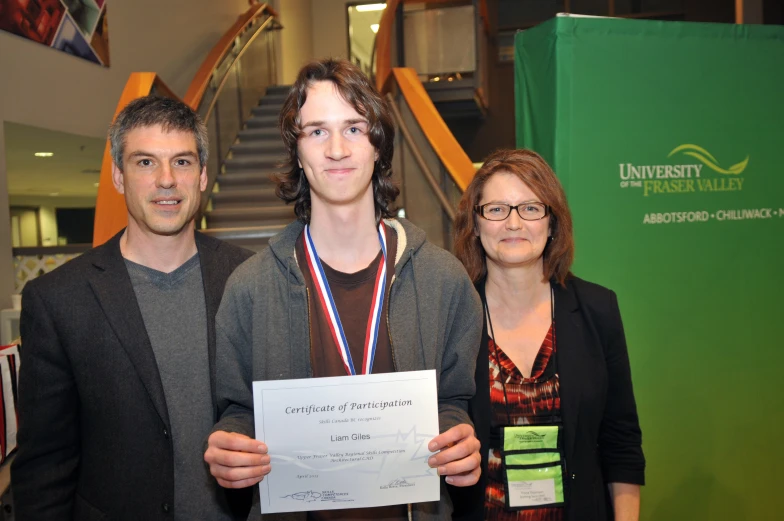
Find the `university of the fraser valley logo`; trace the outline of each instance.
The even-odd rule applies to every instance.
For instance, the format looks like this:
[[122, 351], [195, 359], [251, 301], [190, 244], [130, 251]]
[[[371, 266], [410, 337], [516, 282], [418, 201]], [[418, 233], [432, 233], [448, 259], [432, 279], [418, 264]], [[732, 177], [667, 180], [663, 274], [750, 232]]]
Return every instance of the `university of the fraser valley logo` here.
[[544, 434], [540, 434], [532, 430], [530, 430], [523, 433], [515, 433], [514, 436], [515, 440], [519, 443], [530, 443], [543, 442], [546, 435]]
[[[743, 160], [726, 168], [722, 167], [716, 157], [703, 147], [693, 144], [684, 144], [674, 148], [667, 157], [672, 162], [668, 164], [644, 165], [625, 163], [619, 163], [620, 183], [621, 188], [641, 188], [644, 197], [667, 194], [679, 194], [701, 192], [733, 192], [742, 190], [745, 179], [741, 174], [745, 171], [749, 161], [749, 155]], [[687, 157], [696, 159], [699, 163], [685, 163]]]

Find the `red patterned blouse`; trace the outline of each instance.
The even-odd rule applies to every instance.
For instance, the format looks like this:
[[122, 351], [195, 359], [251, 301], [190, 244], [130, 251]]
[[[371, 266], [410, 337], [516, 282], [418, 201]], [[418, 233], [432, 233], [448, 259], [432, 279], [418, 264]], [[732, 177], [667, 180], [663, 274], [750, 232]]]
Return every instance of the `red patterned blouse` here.
[[[493, 340], [489, 340], [489, 371], [491, 416], [492, 428], [496, 429], [510, 424], [515, 425], [539, 425], [560, 422], [559, 380], [555, 368], [553, 337], [552, 325], [547, 333], [534, 362], [530, 377], [526, 378]], [[491, 445], [488, 458], [487, 487], [485, 493], [486, 519], [496, 521], [563, 521], [563, 511], [562, 507], [551, 507], [513, 511], [505, 511], [505, 490], [502, 465], [499, 447]]]

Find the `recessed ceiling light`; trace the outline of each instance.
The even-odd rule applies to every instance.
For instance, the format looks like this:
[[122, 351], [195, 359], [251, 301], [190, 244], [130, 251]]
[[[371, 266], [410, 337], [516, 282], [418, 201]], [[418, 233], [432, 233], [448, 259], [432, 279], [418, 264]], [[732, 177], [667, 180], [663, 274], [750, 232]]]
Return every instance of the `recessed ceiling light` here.
[[97, 182], [95, 182], [93, 186], [97, 188], [98, 186], [99, 188], [99, 183]]
[[386, 3], [378, 3], [374, 4], [370, 4], [358, 5], [354, 8], [359, 12], [367, 12], [384, 10], [386, 7]]
[[48, 195], [52, 196], [59, 196], [59, 192], [53, 192]]
[[54, 154], [51, 152], [37, 152], [33, 154], [37, 157], [52, 157]]
[[371, 30], [373, 33], [377, 33], [379, 29], [379, 24], [371, 24], [370, 26]]

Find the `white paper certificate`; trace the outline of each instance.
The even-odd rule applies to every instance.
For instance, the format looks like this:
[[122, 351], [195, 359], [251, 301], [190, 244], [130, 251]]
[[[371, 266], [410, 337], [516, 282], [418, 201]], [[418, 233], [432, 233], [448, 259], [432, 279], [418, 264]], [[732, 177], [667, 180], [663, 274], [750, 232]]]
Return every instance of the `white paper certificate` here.
[[260, 484], [261, 512], [268, 513], [368, 507], [439, 500], [440, 481], [436, 471], [428, 466], [427, 461], [432, 454], [426, 446], [438, 433], [438, 410], [435, 371], [423, 371], [310, 379], [253, 382], [256, 437], [267, 444], [271, 458], [271, 471]]

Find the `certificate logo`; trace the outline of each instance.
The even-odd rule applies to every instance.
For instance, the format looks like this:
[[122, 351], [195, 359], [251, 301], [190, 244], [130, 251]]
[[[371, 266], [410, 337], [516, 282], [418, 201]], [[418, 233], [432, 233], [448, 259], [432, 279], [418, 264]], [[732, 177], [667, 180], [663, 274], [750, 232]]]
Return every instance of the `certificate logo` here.
[[352, 502], [355, 500], [349, 497], [349, 493], [343, 492], [337, 492], [333, 490], [327, 490], [319, 492], [310, 490], [282, 496], [283, 499], [291, 499], [305, 503], [322, 502]]
[[383, 485], [378, 488], [383, 489], [381, 490], [400, 488], [412, 487], [416, 485], [408, 482], [404, 479], [401, 478], [393, 480], [386, 485]]

